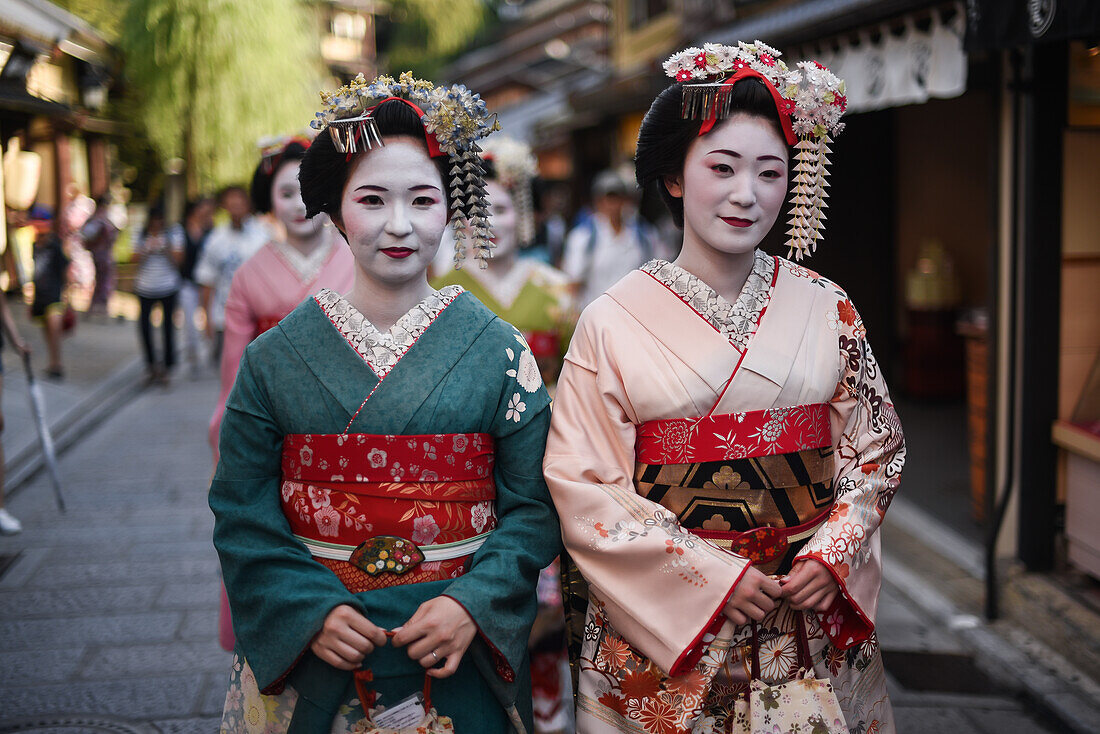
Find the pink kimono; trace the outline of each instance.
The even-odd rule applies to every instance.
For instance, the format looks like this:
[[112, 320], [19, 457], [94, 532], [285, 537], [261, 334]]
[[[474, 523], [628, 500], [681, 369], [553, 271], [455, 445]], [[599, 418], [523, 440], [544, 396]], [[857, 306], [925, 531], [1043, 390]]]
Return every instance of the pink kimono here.
[[257, 336], [276, 324], [308, 297], [326, 288], [342, 293], [350, 289], [354, 278], [355, 262], [349, 248], [341, 241], [331, 241], [310, 256], [304, 257], [285, 243], [270, 241], [242, 264], [234, 275], [226, 303], [224, 340], [221, 361], [221, 391], [209, 428], [209, 440], [217, 463], [219, 431], [226, 401], [235, 381], [240, 360], [248, 344]]
[[[574, 572], [565, 569], [577, 688], [577, 732], [721, 732], [749, 681], [751, 626], [735, 627], [721, 611], [750, 563], [766, 574], [786, 574], [798, 558], [824, 564], [842, 592], [826, 614], [805, 613], [804, 622], [817, 677], [831, 679], [851, 730], [891, 732], [895, 729], [874, 627], [881, 568], [877, 530], [898, 484], [905, 453], [901, 427], [858, 314], [841, 288], [799, 265], [757, 251], [752, 271], [739, 298], [731, 304], [690, 273], [664, 261], [653, 261], [628, 275], [583, 312], [559, 381], [543, 469], [561, 519], [564, 543]], [[769, 681], [787, 680], [797, 672], [795, 633], [802, 617], [783, 601], [758, 627], [760, 676]]]
[[[274, 326], [307, 298], [326, 288], [341, 292], [349, 291], [354, 280], [355, 262], [349, 248], [335, 237], [309, 256], [303, 256], [284, 242], [272, 241], [262, 247], [239, 267], [233, 277], [225, 307], [225, 325], [223, 349], [221, 359], [221, 388], [218, 402], [210, 422], [209, 437], [216, 465], [219, 459], [218, 440], [226, 402], [235, 382], [240, 361], [248, 344], [260, 334]], [[235, 640], [227, 598], [223, 589], [219, 619], [219, 641], [224, 649], [232, 651]]]

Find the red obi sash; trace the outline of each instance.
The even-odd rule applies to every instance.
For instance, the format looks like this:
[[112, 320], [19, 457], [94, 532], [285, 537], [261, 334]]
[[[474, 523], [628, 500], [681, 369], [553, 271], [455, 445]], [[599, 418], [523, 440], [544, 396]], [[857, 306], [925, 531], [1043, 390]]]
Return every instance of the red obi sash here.
[[456, 577], [464, 573], [473, 554], [496, 525], [493, 440], [488, 434], [393, 435], [347, 434], [294, 434], [284, 437], [282, 460], [282, 507], [293, 532], [318, 562], [332, 569], [351, 592]]
[[533, 356], [537, 359], [552, 359], [561, 357], [561, 344], [560, 335], [553, 331], [527, 331], [524, 335]]
[[700, 418], [655, 420], [642, 423], [637, 429], [636, 455], [638, 462], [657, 465], [730, 460], [791, 453], [830, 446], [832, 442], [827, 403], [822, 403], [741, 413], [705, 416]]

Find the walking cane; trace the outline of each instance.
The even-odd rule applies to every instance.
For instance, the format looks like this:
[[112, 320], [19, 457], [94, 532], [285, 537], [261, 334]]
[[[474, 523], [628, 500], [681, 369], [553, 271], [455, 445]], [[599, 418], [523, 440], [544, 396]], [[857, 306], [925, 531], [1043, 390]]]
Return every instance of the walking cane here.
[[61, 481], [57, 457], [54, 442], [46, 420], [45, 403], [41, 388], [34, 376], [29, 353], [24, 352], [22, 356], [27, 382], [31, 408], [43, 453], [45, 466], [49, 474], [59, 510], [64, 513], [66, 510], [61, 488]]

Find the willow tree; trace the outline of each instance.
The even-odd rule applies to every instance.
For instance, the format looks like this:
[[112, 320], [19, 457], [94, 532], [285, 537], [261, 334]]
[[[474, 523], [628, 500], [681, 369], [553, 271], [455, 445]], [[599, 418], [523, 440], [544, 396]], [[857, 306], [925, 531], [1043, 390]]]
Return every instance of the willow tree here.
[[311, 121], [321, 77], [316, 22], [299, 0], [129, 0], [118, 43], [125, 56], [125, 75], [138, 100], [139, 122], [162, 159], [180, 158], [184, 161], [189, 194], [246, 179], [255, 164], [259, 138], [301, 131]]

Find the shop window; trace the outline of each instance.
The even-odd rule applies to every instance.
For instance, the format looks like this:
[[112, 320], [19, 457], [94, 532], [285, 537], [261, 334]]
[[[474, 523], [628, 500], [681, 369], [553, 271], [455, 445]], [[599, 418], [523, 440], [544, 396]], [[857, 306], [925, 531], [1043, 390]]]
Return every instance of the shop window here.
[[627, 7], [628, 27], [632, 30], [638, 29], [670, 11], [670, 0], [628, 0]]

